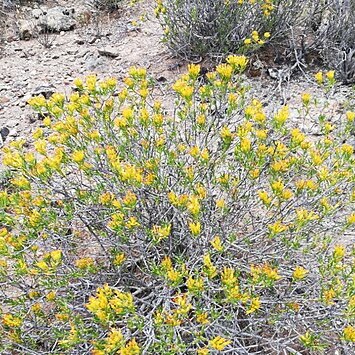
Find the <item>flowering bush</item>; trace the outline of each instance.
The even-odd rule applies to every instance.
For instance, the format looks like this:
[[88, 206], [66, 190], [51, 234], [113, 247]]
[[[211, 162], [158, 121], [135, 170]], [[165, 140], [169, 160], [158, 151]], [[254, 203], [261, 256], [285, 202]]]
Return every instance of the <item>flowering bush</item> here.
[[[165, 40], [170, 48], [177, 54], [190, 58], [209, 55], [214, 56], [222, 56], [231, 51], [241, 50], [246, 51], [255, 50], [269, 40], [271, 31], [272, 39], [276, 39], [284, 36], [291, 26], [299, 24], [300, 20], [304, 21], [307, 3], [294, 0], [242, 0], [238, 1], [214, 0], [207, 1], [203, 0], [184, 1], [178, 0], [167, 1], [163, 0], [157, 0], [156, 12], [165, 30]], [[262, 36], [265, 32], [270, 35]]]
[[[244, 56], [229, 56], [226, 62], [207, 75], [207, 83], [199, 83], [200, 68], [194, 64], [174, 85], [176, 104], [173, 117], [165, 114], [162, 105], [152, 97], [152, 82], [144, 69], [131, 68], [123, 89], [119, 90], [115, 78], [100, 81], [94, 76], [74, 82], [76, 89], [68, 99], [57, 93], [47, 100], [40, 96], [29, 100], [33, 108], [44, 116], [44, 129], [38, 128], [33, 135], [33, 149], [28, 149], [24, 140], [16, 141], [4, 150], [3, 162], [8, 168], [8, 183], [1, 192], [0, 271], [1, 292], [0, 305], [1, 353], [122, 354], [235, 354], [321, 352], [325, 349], [338, 349], [348, 353], [355, 339], [354, 315], [355, 305], [354, 249], [346, 242], [354, 233], [355, 217], [354, 148], [343, 142], [351, 133], [355, 118], [355, 111], [346, 111], [333, 126], [323, 114], [315, 118], [309, 113], [316, 102], [309, 94], [303, 94], [299, 114], [319, 129], [320, 137], [316, 140], [289, 124], [290, 108], [285, 106], [267, 115], [261, 102], [256, 99], [248, 100], [241, 74], [248, 62]], [[332, 85], [327, 80], [322, 78], [322, 85]]]

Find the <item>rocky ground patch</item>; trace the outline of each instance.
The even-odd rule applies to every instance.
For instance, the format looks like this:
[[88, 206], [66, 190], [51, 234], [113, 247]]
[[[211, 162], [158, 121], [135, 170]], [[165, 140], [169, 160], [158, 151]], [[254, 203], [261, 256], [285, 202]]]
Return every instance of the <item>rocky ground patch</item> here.
[[[164, 95], [166, 108], [171, 107], [171, 98], [166, 97], [169, 88], [178, 75], [185, 71], [187, 63], [180, 58], [174, 58], [161, 41], [162, 30], [153, 12], [154, 1], [145, 0], [132, 7], [121, 8], [111, 13], [97, 13], [87, 1], [58, 1], [23, 9], [21, 13], [9, 13], [4, 45], [1, 50], [0, 65], [0, 126], [3, 138], [7, 141], [20, 136], [28, 136], [32, 129], [41, 123], [28, 106], [26, 101], [32, 96], [41, 94], [48, 96], [57, 91], [70, 93], [73, 79], [95, 73], [100, 77], [114, 76], [120, 79], [124, 78], [130, 66], [141, 66], [147, 68], [150, 75], [164, 87], [157, 95]], [[251, 87], [251, 94], [267, 102], [292, 103], [299, 100], [300, 94], [307, 91], [316, 96], [322, 97], [322, 90], [315, 84], [310, 71], [307, 75], [297, 74], [287, 79], [287, 69], [254, 58], [248, 77]], [[335, 95], [331, 99], [327, 109], [334, 113], [334, 120], [342, 103], [350, 100], [351, 87], [345, 86], [337, 86]], [[296, 111], [293, 115], [295, 125], [306, 126], [312, 129], [310, 122], [300, 122]], [[209, 69], [209, 63], [201, 63]], [[320, 106], [325, 99], [320, 98]]]

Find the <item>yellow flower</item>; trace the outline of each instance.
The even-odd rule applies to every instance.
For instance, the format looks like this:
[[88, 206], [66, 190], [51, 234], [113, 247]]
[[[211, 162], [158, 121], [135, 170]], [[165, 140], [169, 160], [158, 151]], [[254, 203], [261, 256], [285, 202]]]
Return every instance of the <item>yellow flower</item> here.
[[230, 142], [233, 136], [233, 135], [228, 126], [223, 126], [220, 132], [220, 135], [223, 141], [228, 142]]
[[152, 229], [152, 235], [154, 240], [159, 242], [163, 239], [165, 239], [170, 235], [171, 231], [171, 224], [168, 224], [164, 226], [160, 226], [154, 225]]
[[302, 101], [305, 106], [308, 106], [310, 102], [311, 98], [311, 95], [308, 93], [303, 93], [301, 96]]
[[242, 138], [240, 142], [241, 151], [245, 153], [248, 153], [251, 149], [251, 141], [247, 138]]
[[251, 302], [249, 306], [247, 312], [246, 310], [246, 314], [248, 314], [252, 313], [256, 311], [260, 308], [261, 304], [259, 297], [255, 297], [251, 299]]
[[341, 151], [345, 154], [350, 156], [351, 155], [353, 154], [354, 150], [353, 146], [348, 144], [343, 144], [341, 147]]
[[227, 63], [231, 65], [233, 68], [234, 69], [240, 70], [244, 70], [246, 67], [248, 63], [248, 59], [246, 56], [242, 55], [229, 55], [227, 58]]
[[205, 161], [208, 161], [210, 156], [209, 157], [209, 152], [207, 148], [205, 148], [201, 151], [200, 155], [201, 159]]
[[18, 317], [11, 314], [4, 314], [2, 317], [1, 321], [5, 326], [10, 327], [19, 327], [21, 326], [23, 322], [21, 318]]
[[220, 75], [223, 80], [229, 80], [231, 77], [233, 73], [233, 68], [231, 65], [227, 64], [221, 64], [216, 67], [216, 70], [219, 75]]
[[73, 152], [71, 156], [74, 162], [78, 163], [79, 164], [83, 162], [85, 157], [85, 155], [84, 151], [80, 150], [77, 150]]
[[[105, 350], [110, 353], [116, 349], [121, 347], [124, 345], [125, 341], [125, 340], [120, 330], [114, 329], [114, 328], [110, 330], [110, 332], [105, 340]], [[105, 351], [103, 355], [106, 353]]]
[[115, 266], [119, 266], [123, 264], [122, 263], [126, 260], [126, 257], [124, 253], [119, 253], [115, 255], [113, 263]]
[[225, 249], [224, 248], [222, 244], [221, 240], [219, 236], [215, 236], [211, 242], [210, 242], [212, 246], [216, 251], [221, 252]]
[[129, 75], [134, 78], [138, 78], [143, 79], [146, 77], [147, 73], [146, 69], [144, 68], [142, 68], [133, 66], [129, 68]]
[[46, 299], [50, 302], [53, 302], [56, 298], [56, 293], [55, 291], [51, 291], [46, 295]]
[[274, 118], [275, 122], [279, 125], [283, 125], [289, 117], [289, 109], [287, 105], [285, 106], [283, 106], [276, 114]]
[[179, 281], [181, 279], [182, 275], [180, 272], [173, 269], [169, 269], [168, 271], [167, 269], [167, 274], [166, 274], [168, 279], [172, 282], [174, 283]]
[[73, 85], [80, 89], [84, 88], [83, 87], [83, 81], [79, 78], [75, 78], [73, 81]]
[[171, 270], [172, 268], [172, 262], [170, 257], [166, 256], [165, 256], [161, 263], [162, 268], [164, 268], [166, 270]]
[[88, 90], [92, 92], [95, 91], [96, 87], [97, 79], [96, 75], [89, 75], [86, 79], [86, 85]]
[[94, 265], [94, 260], [90, 257], [86, 257], [88, 258], [82, 258], [75, 261], [75, 266], [79, 269], [83, 270], [88, 268]]
[[335, 71], [333, 70], [329, 71], [326, 73], [326, 75], [327, 79], [331, 82], [334, 81], [335, 75]]
[[140, 224], [137, 219], [137, 218], [133, 216], [129, 218], [126, 224], [126, 226], [128, 229], [132, 229], [136, 227], [140, 226]]
[[206, 122], [206, 116], [202, 114], [200, 116], [199, 114], [196, 118], [196, 123], [201, 126], [203, 126]]
[[23, 189], [27, 189], [29, 190], [31, 186], [30, 182], [23, 176], [19, 176], [19, 177], [12, 179], [11, 182], [14, 185], [19, 187]]
[[315, 78], [318, 84], [322, 84], [323, 82], [323, 73], [321, 72], [319, 72], [315, 74]]
[[270, 205], [270, 204], [272, 200], [269, 196], [267, 192], [265, 191], [260, 191], [259, 189], [258, 194], [258, 195], [261, 200], [266, 206]]
[[42, 260], [38, 262], [37, 261], [36, 265], [40, 270], [45, 271], [45, 272], [49, 270], [49, 267], [47, 263], [43, 260]]
[[37, 303], [35, 303], [31, 306], [31, 310], [35, 313], [39, 313], [42, 309], [42, 308], [41, 304]]
[[237, 281], [238, 281], [236, 276], [235, 275], [235, 270], [232, 268], [224, 267], [224, 268], [221, 274], [221, 280], [223, 284], [229, 288], [230, 288], [236, 285]]
[[342, 245], [336, 245], [334, 248], [333, 255], [336, 260], [340, 260], [344, 257], [345, 253], [345, 251], [346, 251], [344, 246]]
[[355, 112], [351, 111], [347, 111], [346, 113], [346, 117], [349, 122], [353, 122], [355, 119]]
[[271, 35], [270, 32], [265, 32], [264, 34], [264, 38], [268, 39], [268, 37], [269, 39]]
[[216, 207], [222, 209], [226, 208], [226, 203], [224, 199], [219, 199], [217, 200], [216, 201]]
[[51, 258], [54, 262], [59, 263], [57, 262], [61, 261], [62, 257], [62, 251], [60, 250], [55, 250], [50, 253], [50, 256]]
[[129, 190], [129, 191], [126, 192], [125, 196], [124, 196], [122, 201], [125, 206], [129, 207], [133, 207], [135, 206], [137, 202], [137, 198], [136, 194]]
[[196, 187], [196, 191], [197, 193], [199, 198], [203, 199], [206, 198], [207, 194], [206, 188], [201, 184], [200, 184]]
[[288, 200], [292, 198], [293, 196], [293, 194], [291, 190], [289, 189], [285, 189], [282, 191], [282, 195], [281, 195], [283, 199]]
[[198, 158], [200, 154], [200, 150], [198, 146], [195, 146], [191, 147], [191, 148], [189, 152], [190, 155], [195, 158]]
[[189, 291], [192, 292], [199, 292], [203, 291], [204, 287], [204, 283], [202, 278], [199, 277], [195, 278], [194, 278], [191, 276], [187, 279], [186, 284], [186, 285]]
[[114, 199], [114, 195], [110, 192], [107, 192], [103, 193], [103, 194], [99, 196], [99, 202], [104, 205], [106, 205], [110, 204], [110, 202]]
[[45, 140], [41, 139], [40, 139], [35, 142], [34, 143], [34, 147], [38, 153], [45, 155], [46, 155], [47, 143]]
[[196, 79], [197, 78], [199, 74], [201, 69], [200, 65], [190, 64], [188, 66], [188, 71], [189, 75], [192, 79]]
[[350, 342], [355, 342], [355, 327], [349, 325], [343, 329], [343, 332], [344, 340]]
[[231, 344], [231, 341], [220, 336], [218, 336], [209, 341], [209, 346], [214, 349], [217, 350], [221, 351], [230, 344]]
[[209, 254], [207, 254], [203, 256], [203, 265], [204, 263], [205, 271], [206, 273], [209, 278], [214, 278], [217, 274], [217, 270], [216, 266], [214, 266], [212, 262]]
[[201, 226], [200, 222], [190, 222], [189, 224], [189, 228], [193, 236], [196, 236], [200, 234], [201, 232]]
[[326, 290], [323, 293], [323, 297], [326, 304], [329, 305], [333, 304], [333, 300], [336, 295], [335, 289], [331, 288]]
[[277, 268], [274, 268], [270, 266], [270, 265], [266, 263], [266, 264], [262, 266], [262, 271], [265, 276], [269, 279], [275, 281], [279, 280], [281, 277], [278, 273], [278, 272]]
[[278, 234], [283, 232], [287, 230], [288, 229], [286, 225], [283, 224], [279, 221], [278, 221], [273, 224], [268, 226], [268, 228], [272, 234]]
[[267, 136], [268, 131], [266, 130], [257, 130], [255, 133], [257, 138], [259, 138], [260, 140], [264, 140], [268, 137]]
[[195, 196], [191, 196], [189, 199], [189, 201], [186, 206], [189, 211], [193, 216], [197, 216], [199, 214], [200, 210], [200, 204], [198, 198]]
[[187, 101], [189, 101], [191, 100], [193, 95], [194, 89], [193, 87], [188, 85], [184, 80], [180, 79], [179, 80], [175, 82], [175, 83], [172, 87], [174, 91]]
[[282, 181], [281, 180], [277, 180], [277, 181], [272, 182], [271, 186], [273, 191], [274, 191], [274, 193], [278, 194], [282, 193], [282, 192], [284, 189], [284, 185]]
[[246, 45], [250, 45], [252, 42], [253, 41], [249, 38], [247, 38], [244, 40], [244, 44]]
[[350, 214], [347, 218], [347, 222], [350, 226], [350, 224], [355, 224], [355, 213]]
[[140, 348], [137, 343], [135, 339], [133, 339], [127, 343], [125, 347], [120, 350], [119, 355], [139, 355], [141, 352]]
[[305, 278], [309, 271], [306, 269], [300, 266], [296, 266], [295, 270], [293, 272], [292, 276], [294, 280], [301, 280]]
[[209, 323], [208, 316], [209, 315], [205, 312], [201, 313], [199, 313], [196, 315], [196, 319], [198, 323], [203, 324], [204, 324], [204, 325]]

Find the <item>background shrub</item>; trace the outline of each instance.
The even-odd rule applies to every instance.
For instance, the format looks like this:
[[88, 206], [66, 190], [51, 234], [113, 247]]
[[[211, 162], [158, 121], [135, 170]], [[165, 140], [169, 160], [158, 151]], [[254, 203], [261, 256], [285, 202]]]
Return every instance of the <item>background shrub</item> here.
[[316, 34], [316, 39], [317, 45], [326, 63], [333, 68], [335, 68], [344, 82], [349, 83], [355, 82], [355, 40], [354, 36], [355, 30], [355, 0], [338, 1], [332, 0], [327, 2], [327, 6], [322, 9], [322, 19], [319, 27], [317, 27]]
[[[229, 1], [219, 0], [215, 1], [195, 0], [174, 0], [170, 1], [158, 0], [156, 11], [165, 30], [165, 41], [173, 52], [187, 58], [195, 58], [201, 56], [222, 56], [230, 52], [234, 52], [241, 49], [250, 50], [257, 48], [269, 38], [263, 38], [264, 32], [270, 32], [274, 40], [282, 38], [291, 28], [307, 21], [310, 9], [315, 5], [312, 1], [312, 6], [308, 7], [308, 1], [285, 0], [239, 1]], [[245, 46], [245, 39], [250, 39], [251, 43]], [[256, 30], [259, 36], [255, 35]]]
[[123, 0], [90, 0], [89, 2], [91, 6], [92, 6], [98, 9], [105, 10], [103, 9], [109, 10], [113, 10], [117, 8], [118, 6], [122, 1]]
[[[289, 126], [290, 107], [284, 106], [267, 116], [260, 100], [247, 100], [241, 74], [247, 64], [247, 58], [232, 56], [207, 76], [205, 84], [199, 82], [200, 67], [194, 65], [172, 86], [177, 95], [174, 117], [165, 115], [162, 104], [150, 96], [152, 82], [144, 69], [131, 68], [123, 89], [118, 91], [116, 80], [112, 78], [99, 82], [95, 76], [75, 81], [76, 89], [67, 100], [62, 94], [54, 94], [49, 100], [39, 97], [29, 100], [32, 107], [46, 116], [43, 122], [46, 128], [34, 132], [33, 150], [25, 150], [25, 140], [17, 141], [5, 150], [4, 163], [11, 172], [11, 185], [1, 191], [0, 198], [2, 228], [0, 234], [1, 333], [0, 348], [3, 352], [90, 354], [198, 354], [219, 353], [249, 354], [337, 350], [349, 353], [355, 339], [354, 318], [354, 250], [344, 242], [354, 233], [355, 215], [354, 156], [353, 147], [342, 142], [349, 137], [355, 117], [351, 110], [342, 115], [336, 125], [330, 123], [324, 114], [315, 117], [309, 113], [315, 101], [309, 94], [303, 94], [298, 113], [320, 130], [316, 141], [300, 130]], [[327, 87], [334, 85], [332, 72], [316, 79]]]

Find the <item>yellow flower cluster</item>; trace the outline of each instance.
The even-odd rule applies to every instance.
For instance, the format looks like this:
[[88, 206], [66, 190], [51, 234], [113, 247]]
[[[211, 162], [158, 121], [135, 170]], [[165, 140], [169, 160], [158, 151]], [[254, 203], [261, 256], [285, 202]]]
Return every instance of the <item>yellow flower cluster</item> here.
[[130, 340], [126, 342], [126, 341], [120, 330], [112, 328], [106, 338], [102, 341], [98, 341], [94, 343], [94, 349], [92, 352], [93, 355], [104, 355], [108, 354], [129, 355], [139, 355], [141, 352], [141, 350], [135, 339]]
[[265, 45], [265, 40], [269, 39], [271, 36], [270, 32], [265, 32], [262, 37], [264, 39], [261, 39], [259, 34], [258, 31], [254, 31], [251, 33], [251, 37], [249, 38], [244, 39], [244, 44], [248, 46], [254, 44], [262, 46], [264, 43]]
[[86, 306], [88, 310], [92, 313], [97, 317], [99, 321], [105, 324], [112, 322], [120, 316], [134, 312], [135, 308], [132, 295], [129, 293], [120, 291], [113, 289], [106, 284], [102, 287], [97, 289], [96, 295], [90, 297], [89, 301]]

